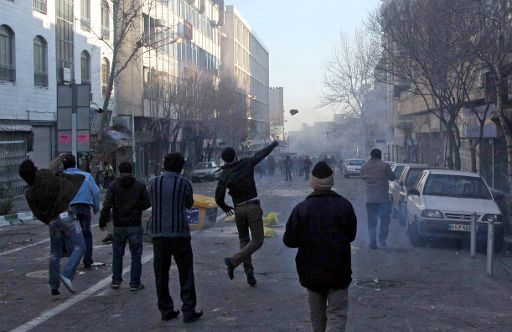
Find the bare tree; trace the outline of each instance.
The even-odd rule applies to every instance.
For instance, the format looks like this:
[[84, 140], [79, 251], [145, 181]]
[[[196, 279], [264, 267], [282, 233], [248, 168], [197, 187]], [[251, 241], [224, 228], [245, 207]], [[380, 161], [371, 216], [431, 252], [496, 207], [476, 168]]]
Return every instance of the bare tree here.
[[460, 151], [462, 134], [459, 125], [460, 112], [470, 99], [468, 91], [473, 91], [479, 72], [479, 64], [476, 58], [468, 52], [461, 33], [461, 26], [468, 24], [468, 17], [470, 0], [393, 0], [383, 5], [379, 13], [372, 18], [371, 29], [382, 41], [383, 60], [380, 65], [380, 69], [388, 73], [384, 78], [388, 84], [398, 85], [413, 98], [421, 98], [424, 102], [426, 111], [439, 119], [444, 128], [448, 140], [449, 152], [447, 158], [449, 168], [461, 169]]
[[[156, 24], [149, 19], [147, 23], [149, 30], [144, 32], [143, 12], [151, 12], [151, 10], [158, 0], [102, 0], [102, 6], [104, 11], [108, 11], [108, 18], [112, 20], [113, 32], [111, 37], [107, 26], [99, 37], [110, 49], [112, 53], [112, 59], [107, 77], [107, 82], [105, 82], [103, 109], [108, 110], [113, 90], [114, 84], [122, 73], [132, 61], [134, 61], [144, 46], [156, 48], [170, 42], [169, 33], [156, 33]], [[106, 123], [106, 112], [100, 117], [99, 134], [99, 140], [108, 128], [108, 123]], [[110, 7], [109, 2], [113, 5]]]
[[481, 61], [485, 71], [487, 71], [486, 89], [486, 93], [489, 100], [496, 105], [496, 114], [506, 142], [508, 166], [507, 169], [507, 175], [509, 187], [509, 192], [512, 193], [512, 109], [507, 106], [507, 81], [512, 73], [512, 59], [510, 55], [512, 51], [512, 26], [511, 22], [512, 12], [512, 3], [508, 0], [498, 0], [488, 1], [472, 0], [472, 7], [473, 11], [471, 17], [472, 26], [466, 30], [466, 38], [469, 42], [468, 49]]
[[368, 129], [368, 118], [367, 113], [364, 108], [364, 100], [366, 92], [373, 86], [374, 80], [374, 71], [379, 59], [380, 50], [379, 41], [369, 34], [364, 30], [357, 30], [351, 38], [345, 33], [341, 32], [339, 43], [335, 50], [332, 58], [326, 64], [323, 82], [325, 90], [321, 102], [321, 106], [327, 106], [331, 105], [340, 106], [343, 112], [350, 115], [362, 123], [364, 130], [365, 145], [366, 149], [370, 148], [370, 143]]

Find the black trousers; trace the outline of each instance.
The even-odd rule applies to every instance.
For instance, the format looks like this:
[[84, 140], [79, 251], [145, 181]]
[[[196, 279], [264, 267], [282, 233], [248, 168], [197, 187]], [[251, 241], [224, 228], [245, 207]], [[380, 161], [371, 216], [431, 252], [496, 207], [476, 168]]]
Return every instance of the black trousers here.
[[193, 255], [190, 238], [176, 238], [158, 237], [153, 239], [154, 261], [154, 269], [157, 295], [158, 297], [158, 308], [162, 314], [167, 314], [174, 310], [174, 303], [169, 291], [169, 272], [171, 265], [173, 256], [178, 268], [181, 290], [180, 295], [182, 302], [182, 311], [184, 315], [195, 311], [196, 303], [196, 296], [193, 267]]

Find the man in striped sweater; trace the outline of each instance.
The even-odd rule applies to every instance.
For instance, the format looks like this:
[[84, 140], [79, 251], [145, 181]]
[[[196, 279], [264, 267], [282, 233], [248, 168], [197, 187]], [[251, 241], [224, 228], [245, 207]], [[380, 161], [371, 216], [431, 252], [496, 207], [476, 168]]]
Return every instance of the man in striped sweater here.
[[179, 311], [174, 311], [174, 302], [169, 293], [169, 270], [173, 256], [178, 268], [181, 290], [183, 321], [187, 323], [196, 321], [203, 315], [202, 311], [196, 312], [196, 296], [193, 267], [193, 254], [191, 246], [191, 237], [188, 222], [186, 218], [186, 209], [191, 208], [193, 204], [193, 191], [190, 182], [180, 176], [185, 162], [184, 157], [179, 153], [171, 153], [164, 158], [164, 171], [162, 175], [153, 179], [150, 185], [150, 193], [152, 212], [151, 232], [153, 240], [154, 260], [154, 269], [159, 308], [162, 320], [173, 320], [179, 315]]

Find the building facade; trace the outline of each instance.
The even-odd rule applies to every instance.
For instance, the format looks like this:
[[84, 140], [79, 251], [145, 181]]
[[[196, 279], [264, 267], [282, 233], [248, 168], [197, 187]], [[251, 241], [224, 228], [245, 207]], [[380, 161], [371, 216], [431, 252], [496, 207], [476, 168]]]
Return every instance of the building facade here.
[[57, 152], [57, 86], [63, 83], [65, 76], [69, 82], [91, 84], [92, 101], [100, 105], [103, 101], [101, 94], [101, 63], [110, 61], [111, 57], [108, 45], [108, 38], [101, 38], [102, 31], [112, 31], [111, 20], [102, 23], [99, 16], [112, 5], [106, 0], [63, 0], [59, 1], [37, 0], [28, 1], [14, 0], [2, 1], [0, 13], [0, 105], [0, 149], [2, 153], [0, 159], [1, 177], [0, 184], [15, 195], [21, 194], [22, 184], [17, 175], [17, 164], [29, 154], [36, 164], [45, 168]]
[[226, 6], [225, 17], [225, 23], [222, 29], [223, 34], [222, 45], [222, 71], [236, 78], [240, 89], [241, 93], [245, 94], [248, 100], [247, 118], [249, 119], [248, 138], [246, 144], [249, 150], [257, 149], [262, 146], [268, 143], [270, 135], [269, 92], [269, 51], [247, 22], [234, 6]]
[[271, 87], [269, 91], [269, 100], [270, 134], [271, 138], [283, 142], [284, 140], [285, 133], [284, 106], [284, 94], [283, 87]]
[[[146, 8], [132, 30], [124, 49], [121, 50], [121, 63], [129, 53], [132, 46], [141, 41], [143, 45], [139, 50], [119, 77], [116, 91], [118, 107], [114, 118], [114, 126], [127, 130], [130, 135], [134, 126], [137, 144], [136, 160], [140, 161], [138, 172], [142, 174], [153, 172], [151, 165], [165, 152], [169, 150], [183, 152], [189, 161], [194, 162], [196, 158], [196, 146], [203, 146], [193, 139], [200, 136], [192, 118], [185, 121], [183, 105], [176, 105], [178, 97], [170, 92], [181, 85], [199, 82], [193, 80], [208, 79], [216, 81], [219, 75], [221, 56], [220, 42], [221, 38], [220, 29], [224, 19], [223, 1], [213, 0], [169, 0], [167, 1], [156, 1]], [[177, 137], [173, 137], [174, 128], [178, 128]], [[132, 119], [136, 123], [132, 127]]]

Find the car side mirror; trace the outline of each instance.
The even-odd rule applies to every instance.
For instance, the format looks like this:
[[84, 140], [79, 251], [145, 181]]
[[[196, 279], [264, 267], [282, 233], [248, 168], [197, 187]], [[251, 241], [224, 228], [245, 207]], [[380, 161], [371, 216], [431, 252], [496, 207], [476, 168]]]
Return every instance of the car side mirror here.
[[415, 189], [412, 189], [408, 191], [407, 196], [420, 196], [420, 192], [419, 191]]

